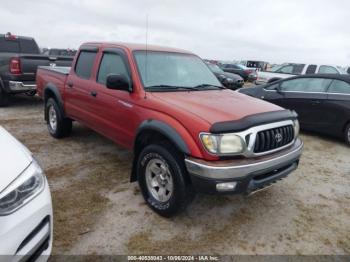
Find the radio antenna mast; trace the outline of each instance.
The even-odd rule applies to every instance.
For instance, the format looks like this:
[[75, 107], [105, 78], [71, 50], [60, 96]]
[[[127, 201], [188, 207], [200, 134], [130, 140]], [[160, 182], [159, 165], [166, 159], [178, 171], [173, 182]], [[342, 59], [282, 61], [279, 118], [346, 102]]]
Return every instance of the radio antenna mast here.
[[[148, 80], [148, 70], [147, 66], [148, 62], [148, 22], [149, 24], [148, 16], [148, 12], [146, 15], [146, 47], [145, 64], [145, 83], [147, 86]], [[147, 92], [145, 92], [145, 97], [144, 97], [146, 100], [147, 96]]]

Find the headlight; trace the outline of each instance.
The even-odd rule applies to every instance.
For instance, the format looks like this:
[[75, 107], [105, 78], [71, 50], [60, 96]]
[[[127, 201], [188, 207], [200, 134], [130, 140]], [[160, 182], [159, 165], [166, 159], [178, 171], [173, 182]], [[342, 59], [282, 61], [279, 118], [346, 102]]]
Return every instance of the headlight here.
[[237, 154], [243, 152], [244, 148], [244, 142], [243, 142], [241, 137], [234, 134], [223, 134], [219, 135], [209, 134], [201, 134], [200, 137], [202, 142], [204, 146], [207, 151], [213, 154]]
[[300, 125], [298, 120], [294, 120], [293, 123], [294, 121], [294, 131], [295, 137], [298, 137], [300, 129]]
[[45, 179], [42, 171], [39, 165], [38, 165], [34, 159], [28, 168], [14, 181], [3, 191], [0, 194], [0, 216], [8, 215], [14, 212], [23, 206], [31, 200], [43, 190], [45, 182]]

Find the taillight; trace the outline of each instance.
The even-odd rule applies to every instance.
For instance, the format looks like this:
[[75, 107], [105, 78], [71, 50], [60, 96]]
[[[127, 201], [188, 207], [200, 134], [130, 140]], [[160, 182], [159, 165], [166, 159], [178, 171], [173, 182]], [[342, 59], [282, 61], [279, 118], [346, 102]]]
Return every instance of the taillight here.
[[253, 73], [253, 70], [245, 70], [246, 73], [249, 74]]
[[16, 75], [22, 74], [20, 60], [18, 57], [14, 57], [10, 59], [10, 65], [9, 63], [10, 73]]

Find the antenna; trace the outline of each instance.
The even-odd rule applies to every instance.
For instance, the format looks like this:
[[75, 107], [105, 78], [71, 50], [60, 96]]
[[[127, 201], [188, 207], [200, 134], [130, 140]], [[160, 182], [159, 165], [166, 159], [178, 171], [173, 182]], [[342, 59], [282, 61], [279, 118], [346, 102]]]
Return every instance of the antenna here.
[[[145, 82], [147, 85], [148, 81], [148, 71], [147, 67], [148, 61], [148, 22], [149, 24], [148, 16], [148, 12], [146, 15], [146, 47], [145, 64]], [[144, 97], [146, 100], [147, 96], [147, 92], [145, 92], [145, 97]]]

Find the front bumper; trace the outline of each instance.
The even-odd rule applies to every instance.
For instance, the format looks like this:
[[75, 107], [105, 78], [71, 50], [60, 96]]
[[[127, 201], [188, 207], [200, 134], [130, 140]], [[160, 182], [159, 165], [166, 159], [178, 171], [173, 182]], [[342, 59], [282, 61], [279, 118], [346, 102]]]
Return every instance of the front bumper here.
[[42, 256], [42, 260], [46, 260], [51, 253], [52, 248], [53, 226], [53, 222], [51, 196], [47, 181], [46, 180], [44, 190], [32, 200], [24, 206], [15, 212], [7, 216], [0, 216], [0, 255], [5, 256], [11, 261], [25, 261], [29, 259], [34, 259], [39, 256]]
[[[289, 148], [272, 154], [254, 158], [249, 158], [229, 160], [213, 161], [207, 161], [191, 158], [187, 158], [185, 161], [188, 173], [189, 173], [193, 184], [198, 192], [207, 193], [222, 193], [220, 192], [238, 193], [251, 192], [267, 186], [276, 181], [285, 177], [297, 168], [303, 147], [303, 142], [298, 138], [295, 143]], [[225, 191], [221, 191], [217, 189], [217, 184], [226, 183], [230, 182], [235, 182], [235, 186], [233, 189]]]
[[9, 88], [10, 92], [24, 92], [36, 90], [36, 84], [32, 84], [30, 83], [26, 84], [22, 82], [16, 81], [9, 81]]

